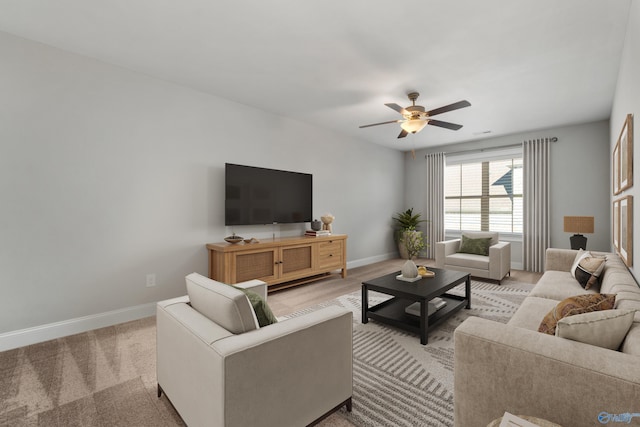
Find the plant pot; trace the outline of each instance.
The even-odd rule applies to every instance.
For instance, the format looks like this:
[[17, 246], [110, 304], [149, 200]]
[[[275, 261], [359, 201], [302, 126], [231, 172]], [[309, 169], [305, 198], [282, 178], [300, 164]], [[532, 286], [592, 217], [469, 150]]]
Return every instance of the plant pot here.
[[398, 249], [400, 257], [400, 258], [405, 259], [410, 259], [407, 249], [404, 243], [405, 237], [404, 237], [406, 233], [410, 233], [415, 235], [419, 234], [421, 236], [422, 232], [418, 230], [403, 230], [405, 231], [401, 231], [399, 236], [398, 243]]

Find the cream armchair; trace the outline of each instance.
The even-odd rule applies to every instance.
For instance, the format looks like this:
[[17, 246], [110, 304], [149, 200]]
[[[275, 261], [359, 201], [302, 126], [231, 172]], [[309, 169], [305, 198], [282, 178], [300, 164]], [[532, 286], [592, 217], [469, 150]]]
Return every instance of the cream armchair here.
[[487, 238], [491, 238], [488, 255], [483, 255], [467, 253], [460, 253], [461, 239], [457, 239], [439, 242], [436, 243], [436, 267], [466, 272], [476, 277], [486, 278], [499, 281], [498, 283], [508, 274], [510, 274], [511, 262], [511, 247], [509, 242], [500, 242], [498, 232], [477, 232], [465, 231], [461, 235], [470, 239]]
[[[165, 394], [188, 426], [304, 426], [320, 419], [345, 405], [351, 411], [352, 381], [352, 312], [340, 307], [329, 307], [263, 327], [259, 326], [253, 309], [243, 292], [194, 273], [186, 277], [188, 295], [157, 303], [157, 366], [158, 396]], [[256, 280], [236, 285], [253, 291], [266, 298], [266, 283]]]

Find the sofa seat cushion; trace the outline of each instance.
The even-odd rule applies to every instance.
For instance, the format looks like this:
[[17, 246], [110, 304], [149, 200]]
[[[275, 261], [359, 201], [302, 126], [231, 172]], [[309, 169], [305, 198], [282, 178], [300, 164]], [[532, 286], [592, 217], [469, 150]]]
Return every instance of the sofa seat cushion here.
[[482, 270], [489, 270], [489, 257], [487, 256], [463, 253], [456, 253], [447, 256], [445, 263], [446, 265], [457, 266]]
[[234, 334], [239, 334], [253, 330], [258, 329], [259, 325], [253, 308], [247, 296], [241, 291], [233, 287], [213, 280], [196, 273], [186, 276], [187, 291], [191, 305], [194, 309], [217, 324]]
[[600, 290], [597, 285], [586, 291], [571, 275], [568, 271], [547, 270], [532, 290], [530, 296], [553, 299], [557, 302], [572, 296], [584, 294], [595, 294]]
[[511, 318], [508, 323], [510, 326], [514, 326], [534, 331], [538, 331], [540, 323], [547, 313], [549, 313], [557, 304], [559, 302], [551, 299], [528, 296], [522, 303], [515, 313]]

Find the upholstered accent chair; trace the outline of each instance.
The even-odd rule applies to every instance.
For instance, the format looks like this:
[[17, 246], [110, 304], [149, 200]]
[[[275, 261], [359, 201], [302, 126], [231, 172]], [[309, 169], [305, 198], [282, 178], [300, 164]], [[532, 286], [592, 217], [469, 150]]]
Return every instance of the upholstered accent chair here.
[[[347, 309], [333, 306], [261, 327], [246, 294], [235, 288], [194, 273], [186, 277], [188, 295], [159, 302], [157, 306], [157, 366], [158, 398], [164, 393], [188, 426], [303, 426], [311, 424], [346, 405], [351, 411], [352, 381], [352, 313]], [[266, 300], [267, 288], [264, 282], [253, 280], [233, 286], [251, 290]]]
[[436, 267], [466, 272], [476, 277], [492, 279], [499, 282], [510, 272], [511, 264], [511, 247], [509, 242], [499, 242], [499, 232], [484, 232], [462, 231], [461, 238], [436, 243]]

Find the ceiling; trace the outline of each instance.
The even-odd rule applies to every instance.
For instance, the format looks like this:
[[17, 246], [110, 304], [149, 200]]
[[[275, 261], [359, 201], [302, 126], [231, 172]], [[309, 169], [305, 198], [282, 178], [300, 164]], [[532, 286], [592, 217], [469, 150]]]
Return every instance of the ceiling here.
[[[409, 0], [398, 2], [378, 0], [270, 1], [246, 0], [223, 1], [201, 0], [0, 0], [0, 30], [210, 93], [220, 97], [402, 151], [609, 118], [625, 34], [630, 0], [449, 0]], [[418, 104], [431, 109], [465, 99], [473, 106], [439, 115], [437, 119], [465, 125], [459, 132], [428, 125], [422, 132], [397, 140], [400, 129], [398, 123], [359, 129], [361, 125], [397, 119], [400, 115], [383, 104], [411, 105], [405, 95], [413, 90], [421, 93]]]

